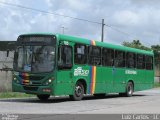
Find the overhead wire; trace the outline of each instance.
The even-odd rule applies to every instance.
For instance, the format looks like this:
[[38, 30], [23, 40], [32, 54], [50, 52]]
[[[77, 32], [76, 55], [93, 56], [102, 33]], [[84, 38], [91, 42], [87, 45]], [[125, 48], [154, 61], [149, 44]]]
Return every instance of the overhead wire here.
[[[131, 40], [139, 40], [137, 37], [131, 34], [118, 29], [119, 28], [113, 27], [115, 26], [105, 25], [108, 27], [116, 31], [124, 34], [130, 37], [131, 38], [133, 39]], [[145, 45], [146, 43], [149, 47], [151, 44], [151, 43], [145, 41]]]
[[48, 14], [60, 16], [73, 19], [79, 20], [92, 23], [98, 24], [102, 24], [102, 23], [94, 21], [89, 20], [76, 17], [74, 17], [70, 16], [57, 13], [45, 11], [46, 10], [42, 10], [34, 8], [24, 6], [17, 4], [16, 4], [5, 2], [0, 1], [0, 4], [4, 4], [10, 6], [18, 7], [24, 9], [30, 10], [43, 13]]
[[112, 26], [108, 25], [105, 25], [108, 27], [116, 31], [124, 34], [130, 37], [135, 39], [136, 37], [132, 35], [131, 34], [118, 29]]
[[[86, 19], [75, 17], [67, 15], [57, 13], [53, 12], [49, 12], [47, 11], [34, 8], [24, 6], [17, 4], [16, 4], [5, 2], [0, 1], [0, 4], [2, 4], [6, 5], [20, 8], [34, 11], [39, 12], [46, 14], [54, 15], [68, 18], [77, 20], [91, 23], [102, 25], [102, 23], [100, 22], [98, 22]], [[104, 24], [104, 26], [108, 27], [116, 31], [126, 35], [134, 39], [138, 38], [136, 37], [131, 34], [118, 29], [115, 27], [110, 25]], [[151, 44], [147, 43], [148, 44], [150, 45]]]

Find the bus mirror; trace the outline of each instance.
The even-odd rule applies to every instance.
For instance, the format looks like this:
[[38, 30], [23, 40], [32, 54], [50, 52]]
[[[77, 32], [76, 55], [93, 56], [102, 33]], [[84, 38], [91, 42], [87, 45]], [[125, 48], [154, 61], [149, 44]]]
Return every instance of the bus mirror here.
[[9, 49], [7, 49], [6, 53], [6, 57], [9, 57]]

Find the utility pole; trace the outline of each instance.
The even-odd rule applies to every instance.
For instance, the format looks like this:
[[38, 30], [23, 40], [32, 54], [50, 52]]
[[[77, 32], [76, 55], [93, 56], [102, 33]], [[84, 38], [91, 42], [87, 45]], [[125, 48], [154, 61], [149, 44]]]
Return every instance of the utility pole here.
[[67, 30], [67, 28], [63, 26], [61, 27], [62, 29], [62, 34], [64, 34], [65, 30], [66, 28]]
[[101, 42], [105, 41], [104, 40], [104, 28], [105, 24], [104, 23], [104, 19], [102, 19], [102, 29]]

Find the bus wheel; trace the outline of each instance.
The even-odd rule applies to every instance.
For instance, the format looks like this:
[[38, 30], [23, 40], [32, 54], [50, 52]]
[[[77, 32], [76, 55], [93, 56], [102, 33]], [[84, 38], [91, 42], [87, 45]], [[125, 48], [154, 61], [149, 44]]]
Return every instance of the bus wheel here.
[[126, 87], [126, 91], [125, 95], [128, 97], [131, 97], [133, 94], [134, 88], [133, 87], [133, 83], [132, 82], [128, 82], [127, 86]]
[[82, 99], [84, 94], [84, 87], [82, 83], [81, 82], [77, 82], [75, 87], [74, 94], [69, 96], [71, 97], [70, 98], [75, 101], [78, 101]]
[[47, 101], [49, 99], [50, 95], [37, 95], [38, 98], [42, 101]]

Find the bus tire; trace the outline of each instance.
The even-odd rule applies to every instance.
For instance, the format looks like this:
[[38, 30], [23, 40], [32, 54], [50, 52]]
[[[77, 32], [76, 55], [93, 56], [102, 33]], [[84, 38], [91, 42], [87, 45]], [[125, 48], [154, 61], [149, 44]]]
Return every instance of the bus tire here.
[[133, 84], [132, 82], [128, 82], [126, 88], [126, 94], [125, 92], [126, 97], [131, 97], [132, 96], [134, 91]]
[[47, 101], [49, 99], [50, 95], [46, 95], [48, 94], [44, 95], [37, 95], [38, 99], [42, 101]]
[[70, 95], [70, 98], [75, 101], [79, 101], [83, 98], [84, 92], [84, 84], [83, 86], [82, 82], [78, 81], [75, 86], [74, 92], [73, 95]]

